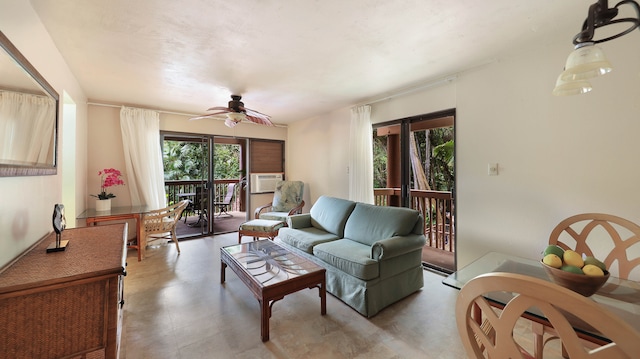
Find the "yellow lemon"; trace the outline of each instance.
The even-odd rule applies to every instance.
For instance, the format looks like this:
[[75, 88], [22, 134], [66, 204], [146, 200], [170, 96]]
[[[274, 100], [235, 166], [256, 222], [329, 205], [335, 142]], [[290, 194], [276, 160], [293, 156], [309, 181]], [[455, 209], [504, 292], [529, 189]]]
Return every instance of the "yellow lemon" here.
[[543, 263], [554, 268], [560, 268], [562, 265], [562, 259], [558, 256], [556, 254], [550, 253], [552, 254], [547, 254], [543, 259]]
[[607, 269], [605, 264], [601, 261], [592, 256], [589, 256], [584, 259], [585, 266], [589, 264], [594, 265], [598, 267], [603, 271], [604, 271]]
[[581, 255], [578, 253], [572, 250], [566, 250], [563, 255], [563, 260], [566, 265], [574, 266], [580, 268], [584, 267], [584, 262]]
[[582, 269], [585, 275], [592, 276], [604, 276], [604, 274], [603, 270], [599, 267], [595, 265], [591, 264], [585, 264], [585, 265]]

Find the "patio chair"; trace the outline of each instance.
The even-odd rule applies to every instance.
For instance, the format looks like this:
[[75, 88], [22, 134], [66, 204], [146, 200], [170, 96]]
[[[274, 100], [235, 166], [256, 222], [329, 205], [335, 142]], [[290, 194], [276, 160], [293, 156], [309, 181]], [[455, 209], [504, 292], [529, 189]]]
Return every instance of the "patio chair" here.
[[[603, 261], [611, 275], [619, 278], [640, 281], [640, 256], [631, 249], [640, 242], [640, 226], [626, 219], [613, 215], [598, 213], [585, 213], [572, 216], [562, 221], [552, 230], [548, 243], [559, 246], [565, 249], [571, 249], [587, 256], [593, 256]], [[541, 354], [547, 342], [557, 338], [554, 330], [539, 323], [533, 322], [532, 327], [536, 349], [535, 353], [537, 358], [542, 358]], [[550, 334], [550, 337], [544, 340], [544, 334]]]
[[182, 213], [189, 204], [189, 200], [184, 200], [182, 201], [162, 209], [150, 211], [142, 215], [142, 228], [143, 236], [139, 250], [144, 251], [149, 242], [164, 239], [171, 239], [175, 244], [179, 254], [180, 250], [175, 230], [176, 225], [180, 218]]
[[221, 216], [223, 213], [227, 215], [232, 216], [227, 211], [230, 205], [235, 193], [235, 188], [236, 184], [234, 183], [229, 183], [227, 187], [227, 191], [225, 196], [223, 200], [221, 201], [214, 202], [214, 206], [217, 207], [219, 212], [217, 216]]
[[288, 216], [301, 213], [305, 203], [302, 199], [303, 198], [304, 184], [302, 181], [278, 181], [275, 187], [273, 201], [255, 209], [254, 216], [255, 219], [260, 219], [284, 221], [286, 222]]
[[[514, 335], [514, 330], [519, 318], [530, 308], [537, 308], [547, 319], [557, 332], [571, 358], [633, 358], [640, 352], [640, 334], [626, 322], [612, 314], [599, 304], [575, 292], [542, 279], [519, 274], [493, 272], [476, 277], [463, 286], [456, 301], [456, 321], [463, 345], [470, 358], [532, 358], [531, 353], [521, 346]], [[612, 341], [593, 350], [586, 349], [569, 320], [577, 317]], [[501, 310], [494, 308], [486, 297], [496, 292], [506, 292], [505, 295], [514, 295]]]
[[198, 214], [198, 218], [197, 222], [188, 224], [190, 227], [199, 226], [203, 222], [207, 222], [207, 205], [208, 205], [206, 192], [203, 190], [202, 186], [196, 186], [194, 195], [193, 196], [193, 200], [189, 200], [189, 203], [185, 211], [187, 215], [185, 215], [184, 223], [186, 224], [188, 213]]

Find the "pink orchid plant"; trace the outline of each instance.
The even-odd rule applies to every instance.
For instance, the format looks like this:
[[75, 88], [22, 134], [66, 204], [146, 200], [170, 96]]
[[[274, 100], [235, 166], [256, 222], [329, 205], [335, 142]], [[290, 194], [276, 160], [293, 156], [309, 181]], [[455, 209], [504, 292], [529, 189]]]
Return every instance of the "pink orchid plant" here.
[[109, 168], [101, 170], [97, 173], [101, 178], [101, 192], [97, 195], [90, 195], [96, 197], [101, 200], [104, 200], [117, 197], [112, 193], [107, 193], [107, 188], [112, 186], [123, 185], [125, 184], [121, 178], [122, 174], [119, 170], [113, 168]]

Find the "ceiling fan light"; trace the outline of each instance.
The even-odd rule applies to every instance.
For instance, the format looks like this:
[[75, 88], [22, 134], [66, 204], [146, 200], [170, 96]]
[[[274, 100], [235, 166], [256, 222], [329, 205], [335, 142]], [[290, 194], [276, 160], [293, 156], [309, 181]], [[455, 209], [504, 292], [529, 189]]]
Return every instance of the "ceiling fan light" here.
[[225, 124], [226, 126], [231, 128], [235, 126], [240, 122], [241, 122], [246, 119], [246, 115], [243, 113], [231, 112], [227, 114], [227, 118], [225, 120]]
[[552, 92], [553, 95], [558, 96], [566, 96], [582, 94], [592, 91], [592, 85], [587, 81], [583, 79], [573, 80], [563, 80], [563, 74], [557, 77], [556, 85]]
[[228, 117], [225, 120], [225, 125], [230, 128], [232, 128], [236, 126], [238, 122], [235, 121]]
[[590, 42], [576, 45], [576, 49], [570, 54], [566, 61], [565, 70], [561, 75], [564, 80], [575, 80], [593, 78], [608, 73], [612, 71], [612, 66], [606, 58], [601, 48], [593, 45], [595, 44]]

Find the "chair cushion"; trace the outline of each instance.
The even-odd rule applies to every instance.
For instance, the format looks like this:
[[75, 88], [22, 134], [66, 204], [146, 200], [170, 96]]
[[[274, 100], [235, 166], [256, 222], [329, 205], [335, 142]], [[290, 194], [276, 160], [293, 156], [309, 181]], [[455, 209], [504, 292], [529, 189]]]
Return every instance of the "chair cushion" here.
[[300, 204], [303, 198], [304, 183], [301, 181], [278, 181], [275, 186], [274, 197], [272, 203], [272, 212], [288, 212]]
[[267, 212], [265, 213], [261, 213], [259, 218], [261, 219], [270, 220], [286, 221], [288, 216], [289, 216], [289, 212]]
[[240, 225], [239, 230], [243, 231], [266, 232], [272, 232], [276, 231], [284, 226], [285, 222], [275, 220], [255, 219], [244, 223]]
[[371, 280], [379, 277], [379, 262], [370, 258], [371, 250], [369, 246], [347, 239], [340, 239], [316, 245], [313, 249], [313, 254], [318, 258], [341, 270], [346, 273], [363, 280]]

